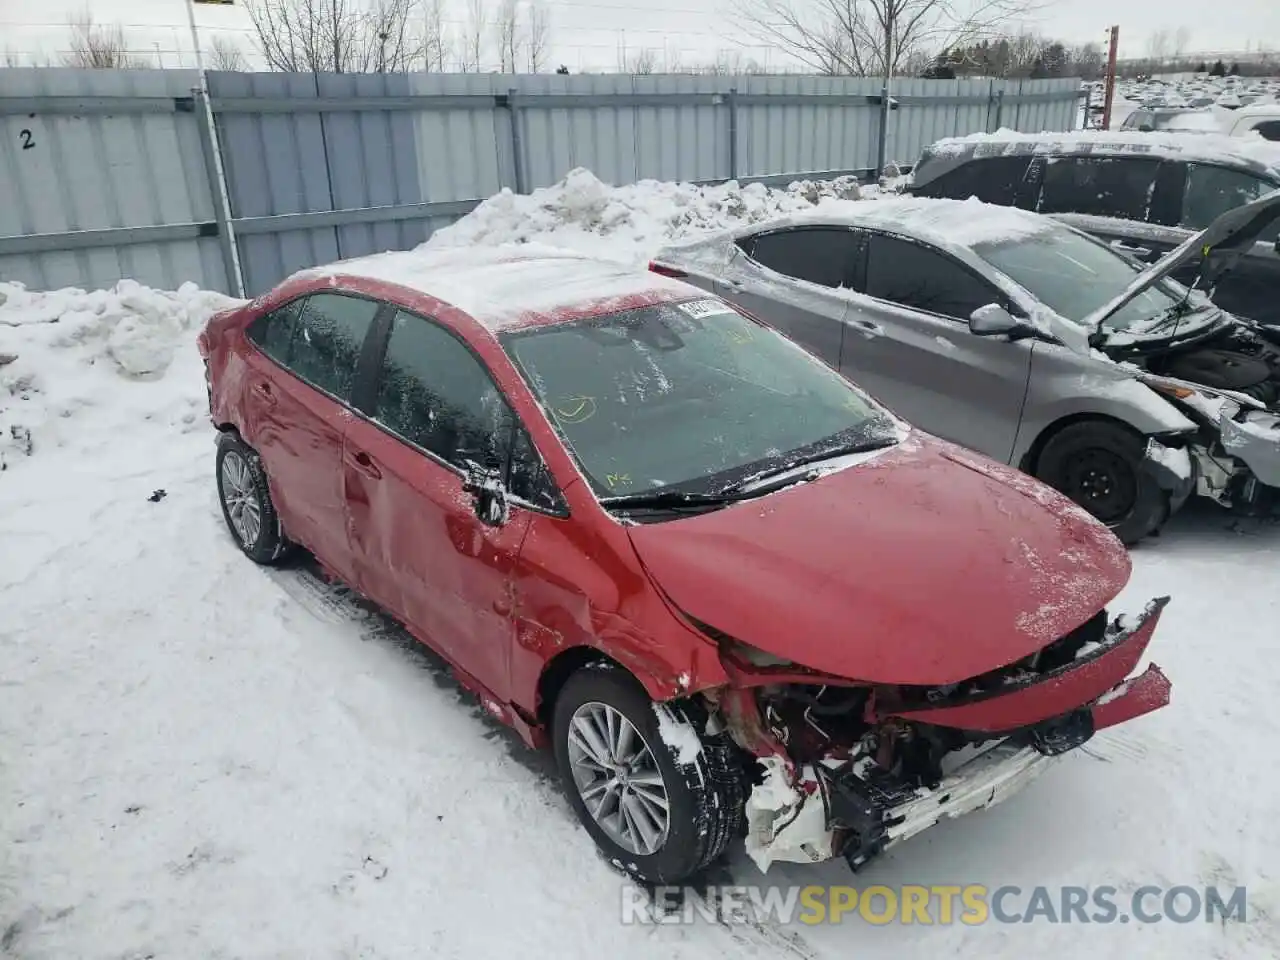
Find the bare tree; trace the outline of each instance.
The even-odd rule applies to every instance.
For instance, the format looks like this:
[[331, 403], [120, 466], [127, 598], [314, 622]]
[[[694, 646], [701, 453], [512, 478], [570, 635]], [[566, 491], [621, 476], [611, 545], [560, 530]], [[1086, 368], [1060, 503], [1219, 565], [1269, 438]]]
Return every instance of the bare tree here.
[[9, 47], [5, 47], [0, 53], [0, 67], [16, 68], [22, 65], [20, 56], [16, 51]]
[[428, 20], [420, 12], [419, 0], [245, 0], [263, 57], [271, 68], [289, 72], [403, 72], [421, 66], [426, 48], [425, 26]]
[[541, 72], [545, 65], [550, 39], [550, 13], [546, 6], [538, 0], [534, 0], [529, 4], [525, 35], [525, 46], [530, 74]]
[[1156, 66], [1168, 61], [1174, 41], [1170, 31], [1165, 28], [1152, 32], [1147, 41], [1147, 49], [1149, 58]]
[[123, 29], [119, 24], [109, 25], [98, 24], [89, 12], [83, 12], [70, 20], [69, 52], [64, 56], [64, 65], [71, 67], [102, 69], [137, 69], [151, 66], [147, 60], [133, 55], [129, 52]]
[[1173, 55], [1175, 59], [1180, 59], [1184, 57], [1191, 40], [1191, 32], [1189, 28], [1184, 25], [1177, 28], [1173, 40]]
[[233, 40], [223, 35], [215, 35], [210, 44], [210, 48], [206, 55], [206, 63], [208, 68], [216, 71], [245, 72], [249, 70], [248, 62], [239, 45]]
[[656, 72], [658, 60], [657, 52], [651, 48], [643, 48], [628, 57], [624, 53], [623, 62], [620, 66], [620, 71], [634, 75], [650, 75]]
[[498, 49], [500, 71], [504, 73], [516, 73], [518, 58], [522, 44], [518, 0], [500, 0], [499, 7], [493, 23], [494, 36]]
[[479, 72], [483, 61], [484, 41], [488, 28], [488, 12], [484, 0], [467, 0], [467, 15], [463, 30], [464, 31], [459, 52], [459, 68], [461, 72]]
[[1002, 23], [1024, 17], [1042, 4], [1043, 0], [734, 0], [734, 16], [742, 30], [760, 41], [780, 47], [811, 68], [828, 75], [880, 76], [901, 74], [916, 55], [968, 45], [984, 37], [994, 36]]
[[450, 45], [446, 26], [445, 9], [445, 0], [426, 0], [424, 15], [423, 56], [424, 60], [424, 69], [429, 72], [444, 72]]

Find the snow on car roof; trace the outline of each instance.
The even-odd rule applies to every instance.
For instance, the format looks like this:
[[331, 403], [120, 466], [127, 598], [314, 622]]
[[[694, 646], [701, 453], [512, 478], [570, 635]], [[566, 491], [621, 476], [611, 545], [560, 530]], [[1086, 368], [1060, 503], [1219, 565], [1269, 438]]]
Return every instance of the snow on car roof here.
[[497, 246], [390, 252], [347, 260], [304, 271], [305, 276], [358, 277], [392, 283], [437, 298], [465, 312], [493, 332], [528, 324], [535, 317], [568, 312], [575, 315], [611, 312], [637, 296], [656, 293], [658, 300], [697, 295], [697, 291], [672, 279], [620, 263], [592, 258], [559, 248], [533, 244], [510, 244]]
[[1023, 152], [1058, 152], [1132, 153], [1194, 161], [1242, 164], [1262, 169], [1280, 176], [1280, 145], [1258, 137], [1232, 137], [1207, 133], [1095, 131], [1029, 134], [1004, 128], [994, 133], [982, 133], [939, 140], [926, 149], [935, 157], [961, 156], [971, 150], [984, 155]]
[[915, 197], [897, 197], [865, 201], [829, 202], [818, 206], [814, 212], [796, 215], [788, 222], [798, 224], [834, 223], [898, 232], [944, 247], [950, 246], [969, 247], [979, 244], [1021, 239], [1063, 229], [1058, 222], [1035, 213], [1015, 208], [988, 204], [974, 198], [962, 200]]

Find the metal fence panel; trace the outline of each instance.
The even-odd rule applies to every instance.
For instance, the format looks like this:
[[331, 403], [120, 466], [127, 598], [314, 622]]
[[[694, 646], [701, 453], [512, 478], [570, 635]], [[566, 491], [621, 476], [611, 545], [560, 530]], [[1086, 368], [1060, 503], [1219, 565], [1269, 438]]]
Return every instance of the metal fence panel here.
[[[214, 73], [207, 75], [216, 117], [232, 215], [237, 219], [334, 210], [326, 153], [328, 149], [320, 113], [305, 109], [305, 101], [318, 97], [317, 75], [276, 73], [248, 74]], [[339, 259], [336, 227], [306, 227], [273, 233], [238, 236], [241, 264], [247, 293], [257, 294], [297, 270]], [[233, 98], [289, 98], [300, 102], [296, 112], [218, 114], [218, 99]]]
[[[798, 76], [713, 76], [343, 75], [210, 73], [208, 79], [246, 292], [258, 294], [297, 269], [352, 256], [414, 246], [504, 187], [522, 192], [553, 183], [577, 166], [615, 184], [650, 178], [666, 180], [787, 179], [845, 171], [875, 172], [881, 128], [881, 80]], [[0, 70], [0, 275], [38, 286], [109, 285], [125, 275], [170, 288], [186, 280], [227, 290], [214, 181], [202, 147], [203, 101], [192, 102], [195, 72], [36, 70]], [[895, 80], [887, 135], [887, 158], [910, 164], [929, 141], [1002, 126], [1025, 130], [1072, 129], [1078, 114], [1078, 81]]]
[[[211, 221], [212, 201], [194, 112], [128, 112], [82, 111], [0, 113], [0, 238]], [[216, 239], [191, 236], [187, 239], [123, 242], [65, 249], [0, 255], [0, 279], [16, 280], [37, 288], [113, 286], [121, 277], [134, 277], [145, 283], [172, 286], [186, 279], [214, 289], [226, 289]], [[0, 104], [28, 98], [61, 97], [69, 106], [90, 97], [153, 98], [160, 101], [189, 97], [197, 78], [195, 71], [88, 71], [69, 69], [0, 69]]]

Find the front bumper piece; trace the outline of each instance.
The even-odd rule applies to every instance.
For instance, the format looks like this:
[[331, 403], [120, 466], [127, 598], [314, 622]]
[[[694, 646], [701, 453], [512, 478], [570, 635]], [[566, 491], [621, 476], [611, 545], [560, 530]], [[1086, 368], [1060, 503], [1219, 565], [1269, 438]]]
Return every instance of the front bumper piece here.
[[745, 849], [763, 872], [773, 861], [811, 863], [843, 855], [855, 871], [878, 854], [940, 822], [997, 804], [1025, 788], [1062, 754], [1085, 743], [1095, 732], [1153, 711], [1169, 703], [1172, 684], [1154, 663], [1138, 676], [1121, 680], [1136, 666], [1151, 637], [1165, 602], [1155, 600], [1131, 626], [1117, 627], [1100, 649], [1062, 672], [1014, 690], [966, 704], [900, 715], [1004, 738], [999, 743], [956, 767], [935, 787], [908, 788], [874, 772], [873, 765], [833, 761], [801, 768], [795, 782], [788, 782], [787, 764], [779, 757], [761, 758], [765, 781], [754, 788], [747, 801], [748, 836]]
[[1250, 410], [1238, 415], [1240, 419], [1223, 417], [1220, 422], [1221, 443], [1226, 452], [1244, 463], [1260, 482], [1270, 487], [1280, 487], [1280, 415], [1258, 410]]

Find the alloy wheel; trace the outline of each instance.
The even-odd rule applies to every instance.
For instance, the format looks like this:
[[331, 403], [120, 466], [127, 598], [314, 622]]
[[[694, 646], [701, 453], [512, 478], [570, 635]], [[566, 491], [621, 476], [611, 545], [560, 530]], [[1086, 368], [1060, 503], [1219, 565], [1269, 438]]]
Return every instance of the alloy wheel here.
[[221, 491], [222, 499], [233, 529], [243, 546], [248, 547], [257, 542], [261, 528], [262, 508], [250, 468], [244, 457], [235, 451], [227, 451], [223, 457], [221, 468]]
[[620, 711], [602, 702], [587, 702], [578, 707], [571, 718], [568, 737], [568, 755], [575, 785], [587, 811], [611, 839], [626, 851], [648, 857], [660, 850], [666, 839], [670, 823], [669, 799], [662, 773], [649, 746], [638, 729]]

